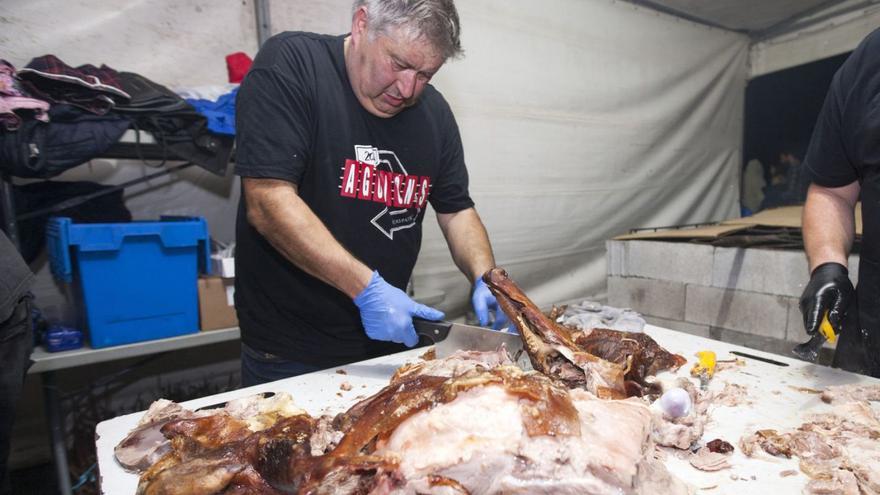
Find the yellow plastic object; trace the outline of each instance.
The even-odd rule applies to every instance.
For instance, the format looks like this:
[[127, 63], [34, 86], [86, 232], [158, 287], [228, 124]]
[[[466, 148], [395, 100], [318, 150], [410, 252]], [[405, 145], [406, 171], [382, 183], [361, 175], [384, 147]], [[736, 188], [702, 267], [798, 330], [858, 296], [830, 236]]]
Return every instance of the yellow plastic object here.
[[820, 331], [829, 343], [835, 343], [837, 336], [833, 328], [828, 319], [828, 314], [827, 310], [824, 316], [820, 325]]
[[696, 353], [698, 361], [691, 370], [691, 376], [698, 376], [703, 375], [707, 378], [711, 378], [714, 374], [716, 363], [716, 354], [712, 351], [700, 351]]

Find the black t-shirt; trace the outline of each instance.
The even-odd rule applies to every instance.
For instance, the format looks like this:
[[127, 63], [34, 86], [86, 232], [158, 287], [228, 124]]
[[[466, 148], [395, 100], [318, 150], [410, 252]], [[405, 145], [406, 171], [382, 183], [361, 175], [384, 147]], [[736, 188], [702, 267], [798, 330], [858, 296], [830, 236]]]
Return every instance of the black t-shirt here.
[[841, 187], [856, 181], [862, 182], [866, 176], [875, 173], [880, 163], [880, 30], [876, 30], [866, 37], [835, 74], [812, 136], [804, 163], [812, 182], [825, 187]]
[[[421, 224], [428, 201], [438, 213], [453, 213], [472, 206], [460, 135], [453, 114], [441, 94], [428, 84], [417, 104], [388, 119], [379, 118], [366, 111], [354, 95], [346, 72], [343, 49], [344, 37], [292, 32], [275, 35], [262, 48], [238, 93], [236, 115], [237, 137], [236, 173], [242, 177], [284, 179], [298, 185], [299, 194], [340, 243], [366, 265], [378, 271], [388, 283], [403, 289], [410, 277], [421, 244]], [[246, 220], [244, 192], [237, 218], [236, 277], [235, 301], [244, 343], [259, 350], [315, 365], [328, 366], [402, 350], [403, 346], [371, 340], [365, 335], [356, 306], [346, 295], [297, 268], [269, 244]]]

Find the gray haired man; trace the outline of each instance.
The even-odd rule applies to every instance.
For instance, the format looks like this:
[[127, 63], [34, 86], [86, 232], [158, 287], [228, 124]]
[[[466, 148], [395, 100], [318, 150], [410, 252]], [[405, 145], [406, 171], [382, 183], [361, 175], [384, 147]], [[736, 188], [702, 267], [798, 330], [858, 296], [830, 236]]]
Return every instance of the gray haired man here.
[[341, 37], [299, 32], [280, 33], [266, 42], [241, 87], [237, 103], [237, 144], [236, 173], [242, 177], [242, 197], [237, 218], [236, 307], [241, 326], [243, 385], [251, 385], [403, 350], [418, 343], [411, 318], [440, 319], [444, 313], [412, 301], [403, 290], [411, 275], [421, 244], [421, 227], [428, 202], [433, 207], [455, 263], [473, 285], [472, 303], [484, 325], [495, 310], [497, 328], [505, 322], [495, 300], [483, 283], [480, 275], [496, 265], [488, 237], [468, 192], [468, 177], [457, 123], [445, 99], [428, 83], [447, 60], [461, 54], [459, 17], [452, 0], [355, 0], [350, 33]]

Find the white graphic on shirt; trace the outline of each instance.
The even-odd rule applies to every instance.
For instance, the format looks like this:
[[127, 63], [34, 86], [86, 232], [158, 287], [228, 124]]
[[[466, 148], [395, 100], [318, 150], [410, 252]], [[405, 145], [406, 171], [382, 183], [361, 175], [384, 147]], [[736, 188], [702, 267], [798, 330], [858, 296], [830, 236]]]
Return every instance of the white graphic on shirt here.
[[431, 177], [410, 175], [393, 151], [381, 150], [373, 146], [355, 145], [356, 160], [346, 160], [344, 165], [339, 187], [341, 196], [385, 205], [371, 220], [371, 224], [392, 241], [395, 232], [414, 227], [419, 214], [425, 206], [431, 185]]
[[[380, 161], [379, 155], [379, 151], [376, 147], [361, 145], [355, 145], [356, 160], [373, 165], [379, 165]], [[393, 155], [393, 152], [387, 152], [390, 153]], [[401, 164], [401, 169], [403, 168]]]

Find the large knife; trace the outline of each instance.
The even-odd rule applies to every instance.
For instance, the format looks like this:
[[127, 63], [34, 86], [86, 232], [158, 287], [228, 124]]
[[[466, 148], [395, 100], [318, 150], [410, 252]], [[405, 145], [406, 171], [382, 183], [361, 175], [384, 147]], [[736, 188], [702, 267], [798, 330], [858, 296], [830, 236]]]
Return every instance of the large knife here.
[[413, 322], [420, 341], [434, 344], [437, 358], [442, 358], [453, 354], [458, 350], [481, 351], [496, 351], [503, 343], [513, 359], [524, 369], [532, 369], [527, 355], [524, 351], [521, 337], [517, 334], [497, 331], [482, 327], [444, 321], [432, 321], [419, 318], [413, 318]]

